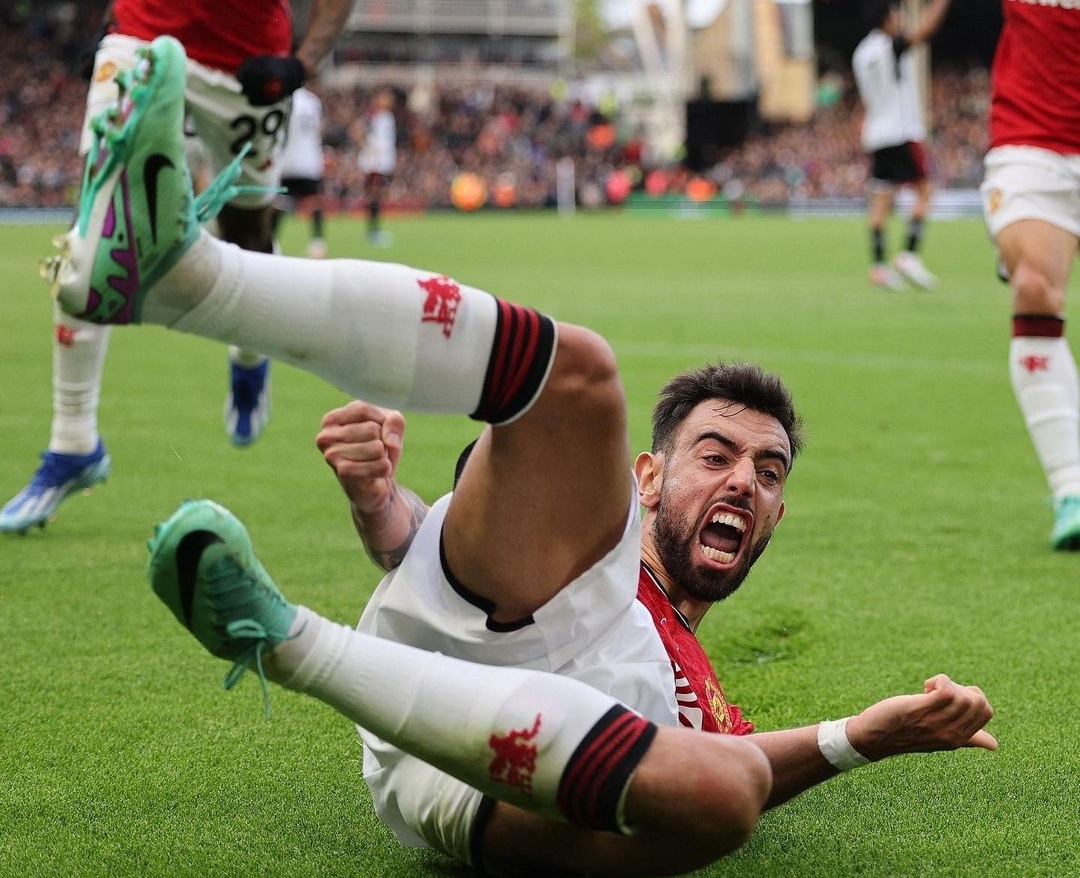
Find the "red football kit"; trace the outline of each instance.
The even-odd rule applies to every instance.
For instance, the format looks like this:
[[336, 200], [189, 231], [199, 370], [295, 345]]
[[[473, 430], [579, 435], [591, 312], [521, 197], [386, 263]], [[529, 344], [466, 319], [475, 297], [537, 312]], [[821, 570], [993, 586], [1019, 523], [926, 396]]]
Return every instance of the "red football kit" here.
[[639, 572], [638, 599], [649, 611], [671, 661], [676, 683], [676, 697], [681, 725], [707, 732], [747, 735], [754, 731], [754, 725], [745, 719], [739, 707], [728, 702], [713, 668], [699, 641], [682, 616], [672, 605], [666, 593], [644, 562]]
[[252, 3], [235, 0], [115, 0], [113, 12], [116, 32], [148, 41], [162, 35], [172, 35], [183, 45], [188, 56], [205, 66], [233, 74], [245, 58], [260, 55], [288, 55], [292, 49], [293, 25], [291, 5], [287, 0], [256, 0]]
[[1003, 0], [1003, 26], [993, 65], [993, 98], [990, 125], [991, 148], [1006, 145], [1028, 145], [1068, 154], [1080, 154], [1080, 6], [1070, 0], [1039, 0]]

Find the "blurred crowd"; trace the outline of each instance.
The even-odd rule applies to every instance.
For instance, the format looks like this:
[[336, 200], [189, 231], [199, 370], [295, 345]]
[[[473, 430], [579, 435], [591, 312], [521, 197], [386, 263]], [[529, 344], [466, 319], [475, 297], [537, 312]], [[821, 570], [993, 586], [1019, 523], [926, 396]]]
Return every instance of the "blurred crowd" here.
[[[859, 143], [861, 108], [849, 77], [836, 86], [836, 99], [820, 105], [809, 123], [794, 125], [760, 125], [752, 130], [744, 142], [703, 173], [722, 191], [765, 204], [785, 204], [794, 199], [862, 199], [866, 195], [869, 166]], [[964, 70], [944, 68], [932, 72], [929, 106], [931, 111], [929, 152], [935, 184], [938, 188], [963, 189], [977, 187], [982, 178], [982, 158], [988, 145], [989, 71], [982, 67]]]
[[81, 176], [82, 161], [77, 156], [88, 83], [80, 68], [102, 15], [99, 7], [87, 8], [75, 3], [46, 15], [31, 14], [17, 19], [9, 18], [0, 23], [0, 53], [8, 73], [0, 87], [0, 206], [58, 207], [72, 205]]
[[[484, 180], [491, 204], [522, 207], [552, 206], [556, 200], [556, 163], [568, 157], [574, 164], [578, 203], [597, 205], [621, 201], [636, 189], [655, 195], [684, 192], [686, 187], [768, 205], [818, 198], [863, 199], [868, 167], [859, 147], [860, 110], [849, 81], [837, 81], [808, 124], [753, 124], [744, 143], [721, 154], [714, 165], [691, 172], [676, 161], [658, 163], [651, 158], [638, 130], [632, 129], [614, 106], [599, 107], [571, 93], [486, 85], [469, 88], [422, 87], [397, 91], [398, 166], [385, 201], [387, 207], [422, 209], [450, 206], [452, 181], [464, 171]], [[34, 17], [0, 30], [0, 51], [7, 60], [7, 75], [0, 89], [0, 207], [60, 207], [74, 205], [83, 165], [77, 156], [87, 83], [82, 66], [98, 23], [77, 4], [68, 4], [66, 16]], [[987, 70], [934, 70], [931, 90], [933, 175], [938, 188], [972, 188], [981, 180], [981, 159], [986, 147]], [[371, 97], [368, 90], [330, 91], [314, 87], [323, 100], [328, 209], [355, 210], [363, 207], [363, 176], [357, 167], [356, 127]]]

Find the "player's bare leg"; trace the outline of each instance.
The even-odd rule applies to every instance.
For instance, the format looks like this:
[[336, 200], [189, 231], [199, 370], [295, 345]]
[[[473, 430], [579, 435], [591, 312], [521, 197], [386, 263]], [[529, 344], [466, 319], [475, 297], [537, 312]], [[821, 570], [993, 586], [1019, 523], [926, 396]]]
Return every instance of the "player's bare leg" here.
[[1080, 551], [1080, 393], [1076, 362], [1065, 336], [1065, 301], [1068, 279], [1077, 251], [1077, 237], [1045, 221], [1021, 220], [1003, 228], [996, 239], [1013, 293], [1013, 330], [1009, 353], [1009, 371], [1015, 394], [1052, 495], [1056, 520], [1050, 537], [1053, 549]]

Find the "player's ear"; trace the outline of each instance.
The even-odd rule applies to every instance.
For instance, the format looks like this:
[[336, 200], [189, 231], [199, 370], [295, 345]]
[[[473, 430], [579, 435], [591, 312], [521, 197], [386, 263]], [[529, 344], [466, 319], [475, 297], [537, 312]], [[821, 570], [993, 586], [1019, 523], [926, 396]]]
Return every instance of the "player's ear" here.
[[638, 483], [639, 497], [640, 504], [650, 510], [658, 506], [663, 477], [663, 455], [646, 452], [641, 452], [636, 459], [634, 468]]

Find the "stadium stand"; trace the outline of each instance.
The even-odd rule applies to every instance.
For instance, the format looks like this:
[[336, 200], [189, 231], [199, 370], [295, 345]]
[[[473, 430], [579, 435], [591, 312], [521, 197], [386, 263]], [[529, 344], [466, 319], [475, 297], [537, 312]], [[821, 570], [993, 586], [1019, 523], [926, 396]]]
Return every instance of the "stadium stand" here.
[[[322, 89], [327, 153], [326, 194], [328, 211], [356, 211], [362, 209], [362, 182], [348, 128], [375, 88], [389, 84], [398, 91], [399, 164], [386, 202], [388, 211], [450, 208], [450, 184], [463, 170], [480, 176], [503, 207], [542, 208], [556, 205], [556, 164], [565, 157], [574, 161], [578, 204], [602, 207], [648, 186], [653, 197], [683, 192], [692, 175], [676, 163], [658, 164], [616, 103], [549, 76], [543, 86], [523, 75], [521, 83], [497, 83], [479, 75], [469, 83], [458, 68], [460, 83], [415, 76], [408, 82], [359, 82]], [[77, 151], [86, 83], [78, 62], [100, 25], [100, 4], [62, 3], [43, 7], [6, 3], [0, 9], [5, 21], [0, 46], [10, 65], [0, 95], [0, 208], [62, 208], [74, 205], [82, 167]], [[777, 208], [817, 201], [850, 202], [864, 198], [867, 170], [858, 143], [858, 111], [849, 80], [841, 80], [807, 123], [768, 125], [756, 120], [742, 145], [729, 149], [699, 174], [714, 186], [720, 198]], [[934, 174], [939, 190], [968, 190], [978, 185], [986, 139], [988, 73], [984, 68], [942, 69], [933, 71], [931, 97]], [[498, 57], [501, 72], [516, 55], [536, 60], [517, 44]], [[344, 46], [345, 54], [362, 53], [363, 43]], [[404, 3], [402, 14], [416, 11]]]

